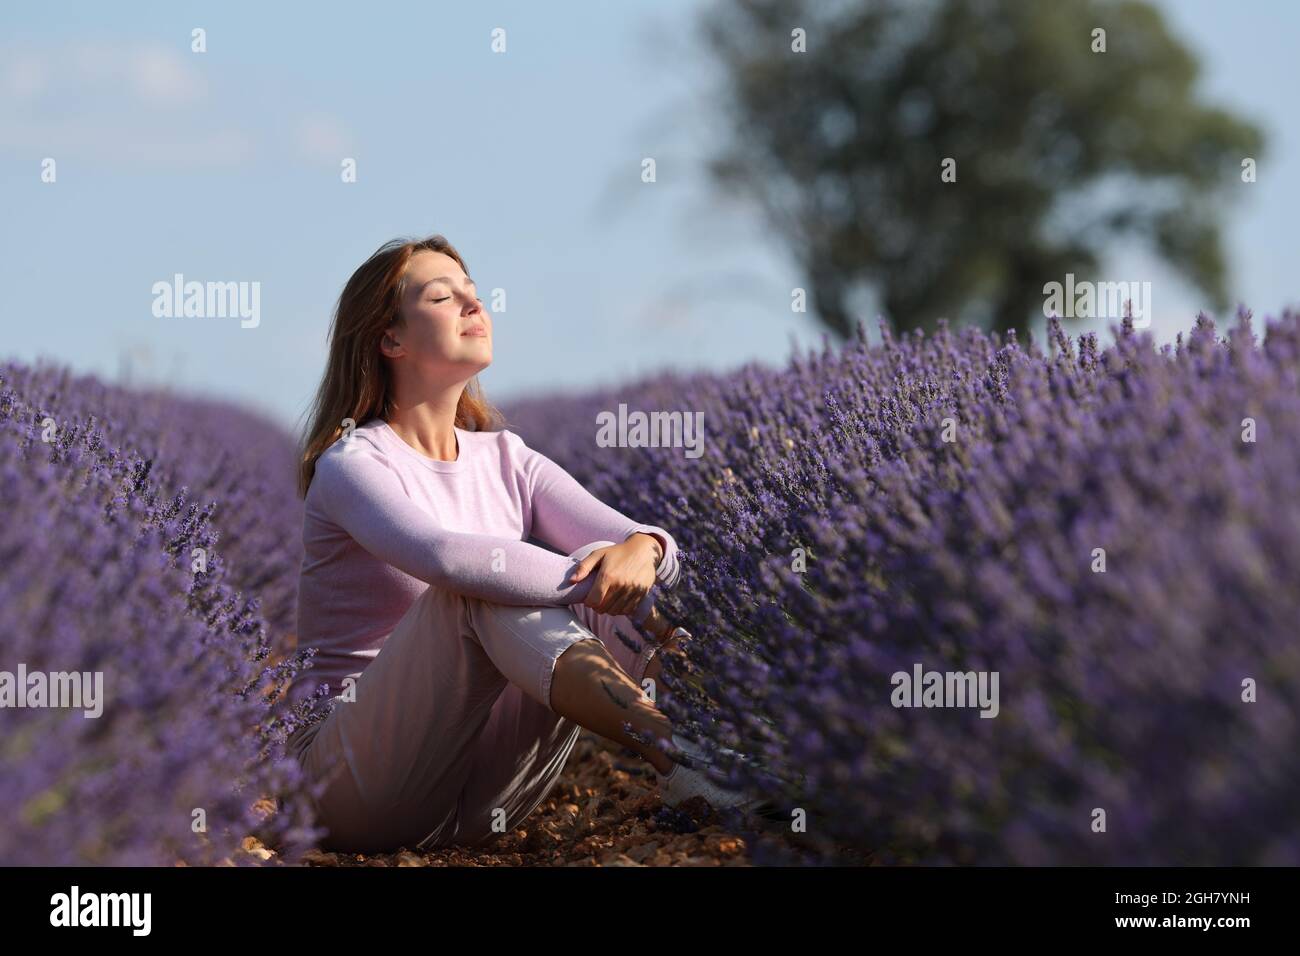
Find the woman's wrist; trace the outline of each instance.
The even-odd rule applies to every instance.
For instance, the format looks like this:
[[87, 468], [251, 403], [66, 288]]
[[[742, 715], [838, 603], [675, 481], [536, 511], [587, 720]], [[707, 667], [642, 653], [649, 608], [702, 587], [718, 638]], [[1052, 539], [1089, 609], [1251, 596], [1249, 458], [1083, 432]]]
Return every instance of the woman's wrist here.
[[663, 558], [664, 552], [663, 544], [657, 536], [644, 532], [637, 532], [631, 537], [641, 539], [649, 542], [652, 558], [653, 565], [657, 569]]

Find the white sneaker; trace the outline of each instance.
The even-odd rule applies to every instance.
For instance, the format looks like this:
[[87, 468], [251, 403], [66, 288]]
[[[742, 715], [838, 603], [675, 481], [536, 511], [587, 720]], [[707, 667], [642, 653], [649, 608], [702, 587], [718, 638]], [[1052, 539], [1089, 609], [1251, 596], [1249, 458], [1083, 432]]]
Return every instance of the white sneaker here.
[[[764, 799], [748, 798], [742, 793], [724, 789], [714, 782], [703, 770], [690, 768], [676, 763], [672, 770], [666, 775], [656, 772], [662, 802], [669, 807], [676, 807], [683, 802], [696, 796], [702, 796], [709, 805], [715, 809], [734, 807], [744, 810], [753, 809], [764, 804]], [[674, 732], [671, 741], [694, 761], [702, 765], [706, 763], [702, 749]]]

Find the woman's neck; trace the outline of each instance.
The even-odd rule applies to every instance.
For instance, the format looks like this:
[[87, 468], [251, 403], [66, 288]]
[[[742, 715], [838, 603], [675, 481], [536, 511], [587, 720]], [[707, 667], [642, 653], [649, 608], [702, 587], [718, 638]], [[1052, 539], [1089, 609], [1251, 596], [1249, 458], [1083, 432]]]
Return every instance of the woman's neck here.
[[409, 445], [427, 457], [439, 460], [453, 461], [458, 459], [459, 453], [454, 427], [457, 404], [463, 385], [435, 399], [404, 403], [398, 397], [394, 400], [391, 411], [386, 420], [395, 433]]

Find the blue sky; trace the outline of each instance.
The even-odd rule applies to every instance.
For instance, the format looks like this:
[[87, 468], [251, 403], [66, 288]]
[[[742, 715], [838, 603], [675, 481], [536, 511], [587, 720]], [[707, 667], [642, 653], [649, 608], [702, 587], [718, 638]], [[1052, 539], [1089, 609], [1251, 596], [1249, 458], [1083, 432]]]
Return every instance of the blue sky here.
[[[509, 309], [495, 316], [494, 364], [480, 378], [498, 402], [533, 392], [609, 384], [661, 368], [729, 368], [751, 359], [781, 364], [795, 341], [811, 346], [822, 338], [810, 317], [790, 313], [790, 289], [803, 281], [757, 212], [712, 195], [702, 165], [724, 134], [714, 94], [718, 81], [694, 36], [698, 1], [647, 3], [102, 4], [5, 6], [0, 20], [0, 356], [31, 361], [43, 355], [103, 375], [226, 397], [294, 425], [319, 381], [331, 308], [350, 271], [389, 237], [443, 232], [462, 251], [481, 289], [506, 288]], [[1270, 148], [1249, 198], [1225, 223], [1235, 298], [1268, 315], [1299, 301], [1293, 236], [1300, 192], [1300, 126], [1292, 91], [1300, 6], [1287, 0], [1181, 0], [1161, 4], [1176, 32], [1202, 57], [1207, 98], [1238, 110], [1266, 128]], [[178, 273], [194, 279], [261, 283], [261, 322], [243, 329], [237, 319], [155, 318], [151, 286]], [[1156, 279], [1154, 332], [1163, 342], [1189, 327], [1201, 301], [1144, 257], [1118, 251], [1106, 275]], [[358, 160], [358, 182], [341, 183], [338, 164], [344, 155]], [[657, 183], [639, 180], [644, 156], [657, 159]], [[207, 53], [190, 52], [192, 28], [206, 29]], [[57, 183], [39, 181], [44, 157], [57, 160]], [[506, 28], [507, 53], [490, 50], [494, 27]]]

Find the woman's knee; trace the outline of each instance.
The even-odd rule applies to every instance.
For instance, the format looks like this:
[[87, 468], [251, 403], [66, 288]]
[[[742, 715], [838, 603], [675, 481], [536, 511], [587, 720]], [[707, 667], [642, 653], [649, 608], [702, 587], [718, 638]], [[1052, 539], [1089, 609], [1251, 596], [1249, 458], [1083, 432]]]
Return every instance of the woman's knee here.
[[471, 602], [469, 614], [472, 634], [500, 673], [511, 683], [519, 687], [539, 703], [549, 706], [549, 685], [556, 661], [572, 644], [600, 637], [589, 630], [568, 606], [517, 606], [478, 601]]

